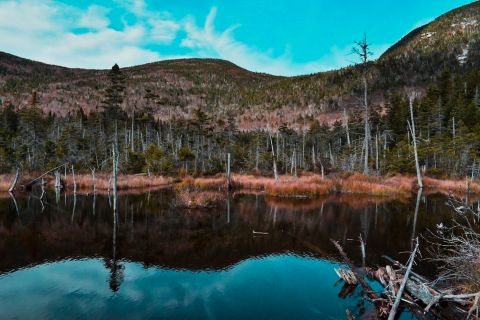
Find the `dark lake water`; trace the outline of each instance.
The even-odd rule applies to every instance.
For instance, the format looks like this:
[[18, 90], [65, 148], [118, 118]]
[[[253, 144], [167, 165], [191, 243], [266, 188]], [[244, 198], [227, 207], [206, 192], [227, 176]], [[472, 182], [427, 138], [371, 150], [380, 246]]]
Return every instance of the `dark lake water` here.
[[[115, 220], [108, 196], [49, 194], [41, 203], [37, 192], [17, 196], [15, 201], [6, 195], [0, 198], [0, 319], [130, 318], [135, 319], [153, 318], [186, 319], [344, 319], [347, 307], [359, 319], [375, 319], [375, 309], [364, 298], [360, 286], [352, 290], [339, 283], [334, 268], [339, 266], [335, 249], [329, 239], [337, 239], [357, 265], [362, 265], [358, 239], [361, 233], [366, 243], [367, 265], [386, 264], [382, 254], [405, 261], [412, 244], [412, 238], [441, 223], [447, 224], [452, 215], [443, 198], [438, 196], [422, 196], [415, 215], [416, 197], [400, 200], [351, 196], [333, 196], [312, 200], [285, 200], [254, 195], [232, 194], [218, 208], [203, 210], [184, 210], [172, 207], [173, 191], [163, 190], [143, 194], [119, 196], [119, 214]], [[434, 266], [423, 260], [414, 269], [418, 272], [431, 277], [435, 273]], [[404, 312], [400, 319], [414, 319], [410, 313]], [[269, 234], [265, 235], [253, 234], [253, 230]], [[423, 247], [423, 257], [429, 256]]]

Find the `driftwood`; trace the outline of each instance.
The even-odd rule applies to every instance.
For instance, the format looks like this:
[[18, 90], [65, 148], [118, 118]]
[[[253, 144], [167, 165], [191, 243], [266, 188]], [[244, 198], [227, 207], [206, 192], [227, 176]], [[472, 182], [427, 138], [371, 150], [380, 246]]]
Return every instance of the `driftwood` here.
[[349, 285], [356, 285], [358, 282], [358, 280], [355, 275], [352, 271], [340, 268], [335, 268], [334, 270], [339, 277], [341, 279]]
[[[401, 263], [398, 261], [388, 256], [384, 255], [382, 257], [395, 266], [400, 268], [404, 270], [406, 270], [406, 266]], [[424, 277], [422, 276], [412, 270], [411, 273], [411, 277], [413, 278], [417, 278], [419, 281], [427, 283], [429, 281]]]
[[[362, 285], [366, 294], [374, 303], [380, 317], [388, 317], [394, 319], [398, 310], [402, 304], [407, 308], [419, 319], [428, 319], [427, 314], [429, 313], [439, 319], [479, 319], [477, 314], [480, 300], [480, 292], [468, 294], [458, 294], [433, 288], [428, 280], [412, 271], [413, 260], [418, 250], [418, 239], [417, 239], [407, 266], [390, 258], [386, 257], [396, 268], [389, 265], [374, 270], [370, 268], [364, 268], [366, 274], [369, 278], [377, 280], [385, 289], [384, 294], [380, 295], [373, 291], [364, 278], [348, 257], [339, 243], [331, 239], [349, 270], [341, 269], [334, 269], [338, 276], [345, 284], [341, 291], [342, 295], [349, 292], [348, 288], [354, 289], [357, 285], [352, 276]], [[347, 318], [350, 319], [351, 314], [347, 309]]]
[[356, 272], [353, 264], [346, 254], [343, 249], [338, 242], [332, 239], [331, 240], [331, 241], [337, 249], [344, 261], [358, 280], [362, 285], [364, 289], [367, 294], [372, 300], [377, 301], [381, 300], [381, 299], [373, 290], [368, 284], [365, 280], [363, 276]]

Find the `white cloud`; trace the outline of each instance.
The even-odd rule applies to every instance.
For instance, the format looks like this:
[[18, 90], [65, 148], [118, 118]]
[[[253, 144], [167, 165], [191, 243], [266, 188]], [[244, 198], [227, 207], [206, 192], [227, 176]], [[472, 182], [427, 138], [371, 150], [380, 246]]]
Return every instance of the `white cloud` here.
[[170, 20], [152, 19], [148, 20], [150, 26], [152, 27], [151, 32], [151, 39], [163, 43], [170, 43], [175, 39], [177, 31], [179, 30], [180, 26], [177, 22]]
[[87, 9], [86, 13], [82, 15], [79, 22], [79, 26], [82, 27], [94, 29], [99, 30], [107, 28], [110, 22], [106, 15], [107, 15], [110, 10], [106, 8], [100, 6], [92, 5]]
[[[30, 0], [8, 0], [0, 3], [0, 50], [28, 58], [44, 62], [72, 67], [97, 68], [108, 68], [116, 62], [123, 66], [128, 66], [155, 61], [162, 58], [159, 53], [149, 49], [144, 49], [146, 45], [167, 44], [174, 40], [179, 27], [178, 23], [157, 13], [149, 15], [141, 1], [135, 1], [132, 8], [138, 13], [136, 23], [132, 25], [125, 24], [119, 29], [110, 27], [110, 21], [107, 16], [110, 9], [94, 5], [90, 6], [84, 11], [74, 7], [64, 5], [52, 0], [42, 2]], [[74, 32], [79, 28], [87, 28], [87, 32], [81, 33]]]
[[11, 32], [21, 32], [21, 37], [25, 33], [34, 33], [53, 32], [58, 31], [59, 26], [63, 23], [64, 18], [61, 12], [64, 8], [60, 5], [52, 6], [50, 2], [39, 3], [38, 1], [32, 1], [27, 0], [23, 1], [6, 1], [0, 2], [0, 30], [8, 30]]
[[[114, 63], [124, 66], [136, 65], [168, 58], [179, 58], [180, 56], [164, 56], [150, 48], [160, 44], [165, 45], [172, 44], [181, 29], [186, 35], [181, 41], [180, 47], [189, 49], [189, 57], [219, 58], [231, 61], [249, 70], [280, 75], [298, 75], [334, 69], [351, 64], [354, 59], [349, 53], [352, 48], [331, 48], [330, 52], [314, 61], [296, 62], [293, 58], [288, 47], [280, 54], [274, 54], [274, 49], [262, 51], [235, 38], [234, 31], [240, 25], [234, 25], [222, 31], [217, 30], [215, 26], [216, 8], [212, 8], [203, 25], [198, 25], [192, 16], [177, 21], [167, 12], [157, 12], [150, 10], [144, 0], [131, 0], [125, 1], [113, 0], [134, 18], [132, 22], [113, 28], [109, 17], [110, 9], [96, 5], [91, 5], [85, 10], [63, 4], [55, 0], [36, 1], [32, 0], [0, 0], [0, 50], [31, 59], [48, 63], [73, 67], [96, 68], [109, 68]], [[372, 50], [382, 54], [387, 45], [374, 47]]]

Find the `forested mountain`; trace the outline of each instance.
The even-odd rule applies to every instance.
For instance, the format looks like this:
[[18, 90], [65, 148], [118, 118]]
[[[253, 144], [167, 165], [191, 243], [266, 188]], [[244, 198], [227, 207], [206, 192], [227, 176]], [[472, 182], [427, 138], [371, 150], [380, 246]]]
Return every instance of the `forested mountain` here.
[[[233, 170], [240, 172], [257, 171], [271, 174], [273, 161], [282, 173], [298, 170], [359, 170], [367, 150], [370, 168], [379, 173], [413, 172], [411, 137], [406, 125], [409, 119], [408, 96], [415, 91], [414, 107], [422, 170], [429, 173], [464, 175], [466, 170], [475, 171], [480, 139], [480, 3], [476, 2], [447, 13], [429, 24], [413, 31], [386, 52], [378, 60], [333, 71], [297, 77], [280, 77], [250, 72], [226, 61], [211, 59], [186, 59], [165, 61], [127, 68], [114, 67], [110, 70], [84, 70], [52, 66], [0, 52], [0, 101], [1, 105], [0, 150], [0, 171], [11, 171], [17, 164], [26, 169], [38, 169], [68, 162], [83, 170], [91, 168], [107, 170], [113, 149], [119, 150], [121, 170], [125, 172], [154, 172], [169, 174], [181, 170], [197, 174], [210, 174], [224, 171], [227, 152], [232, 154]], [[361, 101], [364, 75], [369, 89], [369, 125], [363, 126], [364, 109]]]
[[[250, 72], [226, 61], [211, 59], [183, 59], [154, 63], [122, 69], [126, 80], [126, 98], [121, 106], [130, 114], [133, 107], [141, 109], [146, 107], [151, 108], [156, 116], [166, 120], [174, 115], [188, 117], [198, 107], [215, 118], [222, 119], [227, 114], [234, 114], [241, 129], [263, 127], [267, 123], [275, 128], [286, 122], [293, 127], [299, 127], [314, 118], [321, 122], [337, 120], [343, 108], [354, 108], [358, 106], [356, 96], [361, 87], [359, 67], [354, 66], [334, 71], [296, 77], [278, 77]], [[402, 90], [406, 87], [416, 87], [422, 91], [447, 67], [452, 73], [460, 74], [479, 66], [480, 56], [480, 3], [476, 2], [443, 15], [431, 23], [413, 31], [387, 51], [378, 61], [369, 64], [369, 85], [372, 90], [371, 98], [374, 105], [385, 105], [385, 93]], [[33, 91], [41, 109], [63, 115], [82, 109], [87, 114], [101, 105], [102, 94], [108, 82], [107, 76], [108, 70], [89, 70], [71, 69], [48, 65], [20, 58], [0, 52], [0, 102], [4, 105], [11, 103], [16, 107], [30, 105]]]

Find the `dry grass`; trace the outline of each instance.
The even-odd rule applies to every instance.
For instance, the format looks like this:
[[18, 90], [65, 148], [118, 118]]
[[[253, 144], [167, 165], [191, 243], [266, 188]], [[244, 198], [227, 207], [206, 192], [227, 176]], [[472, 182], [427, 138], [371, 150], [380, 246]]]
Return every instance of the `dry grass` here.
[[[0, 192], [7, 192], [11, 185], [14, 179], [15, 175], [16, 174], [1, 174], [0, 177]], [[30, 174], [21, 174], [19, 178], [19, 180], [17, 184], [17, 188], [22, 185], [25, 184], [34, 178], [36, 176], [29, 173]]]
[[[322, 179], [320, 175], [312, 174], [305, 174], [298, 177], [288, 176], [281, 176], [277, 182], [273, 177], [266, 177], [253, 175], [233, 174], [232, 183], [235, 189], [239, 190], [263, 192], [270, 195], [280, 197], [313, 197], [321, 195], [336, 193], [377, 195], [379, 196], [404, 195], [415, 191], [417, 187], [416, 178], [412, 176], [396, 176], [386, 177], [366, 176], [357, 173], [353, 174], [344, 173], [337, 176], [326, 177]], [[119, 175], [117, 183], [118, 190], [128, 190], [163, 187], [173, 184], [176, 179], [162, 176], [130, 175]], [[181, 178], [180, 182], [175, 185], [178, 190], [207, 191], [218, 191], [227, 189], [226, 179], [223, 174], [211, 177], [194, 178], [189, 176]], [[425, 193], [464, 194], [466, 186], [465, 180], [442, 180], [424, 177]], [[77, 174], [76, 179], [77, 191], [93, 191], [93, 182], [91, 174]], [[107, 174], [96, 174], [96, 188], [99, 192], [108, 190], [111, 176]], [[13, 173], [0, 175], [0, 191], [7, 191], [14, 177]], [[479, 184], [470, 182], [470, 192], [475, 193], [480, 191]], [[73, 182], [72, 175], [68, 175], [66, 181], [67, 189], [73, 189]], [[37, 175], [23, 175], [19, 182], [19, 186], [26, 181]], [[48, 184], [53, 187], [54, 181], [52, 175], [45, 178]]]
[[413, 177], [402, 176], [384, 177], [367, 176], [359, 174], [353, 174], [345, 178], [340, 179], [337, 181], [339, 190], [344, 193], [363, 194], [386, 196], [396, 194], [406, 194], [412, 192], [414, 185], [413, 183], [414, 179]]
[[[465, 194], [466, 190], [467, 179], [458, 180], [454, 180], [450, 179], [446, 180], [435, 179], [435, 178], [424, 177], [424, 187], [433, 190], [438, 190], [438, 192], [442, 192], [448, 194], [452, 193], [455, 194]], [[468, 178], [469, 188], [470, 192], [474, 193], [478, 193], [480, 189], [478, 182], [472, 182]]]
[[13, 173], [12, 175], [5, 174], [0, 176], [0, 191], [8, 191], [14, 178], [14, 177]]
[[225, 197], [221, 192], [207, 191], [197, 191], [177, 190], [175, 197], [174, 204], [176, 207], [192, 209], [207, 208], [211, 208], [217, 206]]
[[329, 194], [336, 191], [335, 183], [329, 179], [322, 179], [321, 176], [315, 175], [311, 175], [307, 176], [302, 176], [297, 178], [288, 176], [281, 177], [278, 182], [272, 181], [265, 186], [266, 193], [273, 196], [286, 197], [313, 197], [315, 196]]
[[[269, 195], [280, 197], [314, 197], [334, 193], [371, 195], [378, 196], [405, 196], [416, 190], [417, 186], [416, 176], [389, 176], [385, 177], [367, 176], [357, 173], [352, 174], [344, 173], [337, 176], [322, 179], [320, 175], [312, 174], [301, 175], [297, 178], [292, 176], [280, 176], [279, 181], [275, 181], [273, 177], [233, 174], [232, 179], [233, 186], [237, 190], [254, 191], [263, 192]], [[177, 189], [200, 190], [224, 190], [226, 186], [225, 176], [219, 175], [214, 177], [196, 178], [186, 177], [177, 185]], [[434, 193], [440, 192], [445, 194], [456, 193], [460, 194], [465, 192], [465, 181], [459, 180], [440, 180], [424, 177], [425, 192]], [[479, 192], [479, 187], [477, 183], [470, 183], [470, 192]]]
[[[172, 178], [160, 176], [134, 175], [119, 175], [117, 178], [117, 190], [128, 190], [149, 188], [158, 187], [169, 185], [173, 182]], [[76, 185], [78, 190], [93, 190], [93, 180], [91, 175], [87, 174], [80, 174], [75, 176]], [[111, 189], [111, 176], [107, 174], [96, 174], [96, 189], [100, 191]], [[73, 187], [73, 180], [72, 175], [68, 175], [66, 181], [67, 188], [72, 189]], [[54, 182], [52, 178], [49, 183], [52, 187]]]
[[176, 186], [177, 189], [212, 190], [221, 190], [226, 188], [226, 178], [222, 175], [211, 177], [206, 177], [194, 178], [190, 176], [184, 177], [181, 182], [179, 182]]
[[358, 174], [335, 178], [326, 178], [322, 179], [320, 175], [310, 174], [296, 178], [292, 176], [281, 176], [278, 182], [273, 178], [244, 175], [240, 176], [234, 175], [233, 180], [235, 187], [249, 190], [263, 190], [269, 195], [281, 197], [311, 197], [334, 193], [364, 194], [385, 196], [392, 195], [405, 194], [411, 192], [413, 187], [412, 182], [413, 178], [396, 176], [394, 177], [371, 177]]

